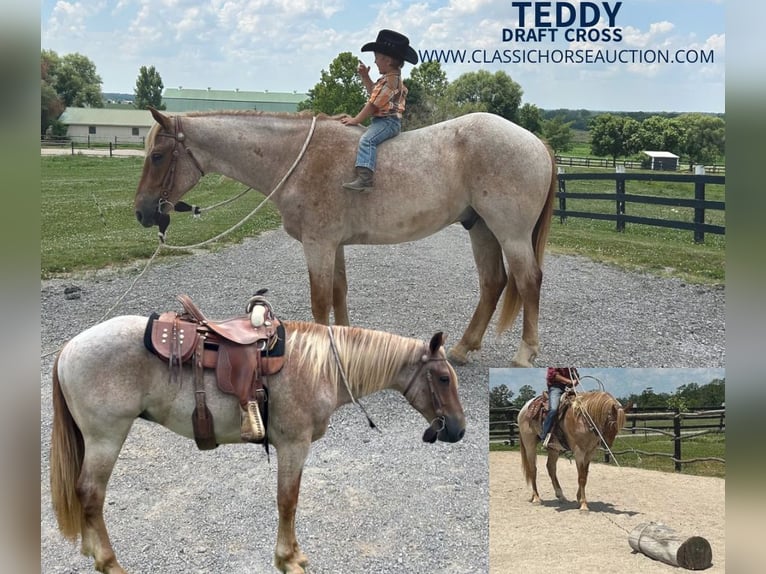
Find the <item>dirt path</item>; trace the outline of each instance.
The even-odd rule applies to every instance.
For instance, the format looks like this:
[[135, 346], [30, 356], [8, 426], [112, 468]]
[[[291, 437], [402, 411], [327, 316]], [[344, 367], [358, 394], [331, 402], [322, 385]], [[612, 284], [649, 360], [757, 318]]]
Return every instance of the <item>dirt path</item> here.
[[[513, 572], [544, 573], [665, 573], [686, 571], [652, 559], [631, 549], [628, 542], [628, 533], [641, 523], [659, 521], [685, 536], [702, 536], [711, 543], [713, 564], [705, 573], [725, 573], [725, 480], [603, 465], [592, 465], [586, 489], [590, 512], [579, 512], [576, 502], [560, 503], [555, 499], [545, 466], [545, 457], [538, 457], [538, 488], [543, 501], [541, 505], [530, 504], [531, 489], [523, 481], [519, 452], [490, 452], [490, 573], [501, 574]], [[576, 467], [565, 459], [559, 459], [558, 474], [565, 495], [571, 500], [575, 498], [577, 483]], [[560, 538], [557, 546], [548, 546], [551, 534]]]

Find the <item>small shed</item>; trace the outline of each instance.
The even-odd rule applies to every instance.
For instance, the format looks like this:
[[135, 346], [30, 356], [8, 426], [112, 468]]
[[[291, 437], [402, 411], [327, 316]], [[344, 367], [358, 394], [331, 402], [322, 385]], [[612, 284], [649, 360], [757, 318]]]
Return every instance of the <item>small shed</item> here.
[[297, 112], [298, 104], [308, 98], [308, 94], [296, 92], [244, 91], [236, 90], [194, 89], [180, 88], [165, 88], [162, 99], [167, 111], [173, 113], [193, 111], [240, 110], [255, 110], [273, 112]]
[[649, 157], [648, 165], [649, 169], [653, 170], [676, 171], [678, 167], [679, 156], [670, 152], [664, 151], [643, 151], [642, 153]]
[[67, 125], [67, 137], [77, 143], [84, 143], [143, 144], [146, 136], [155, 122], [149, 110], [67, 107], [59, 118], [61, 122]]

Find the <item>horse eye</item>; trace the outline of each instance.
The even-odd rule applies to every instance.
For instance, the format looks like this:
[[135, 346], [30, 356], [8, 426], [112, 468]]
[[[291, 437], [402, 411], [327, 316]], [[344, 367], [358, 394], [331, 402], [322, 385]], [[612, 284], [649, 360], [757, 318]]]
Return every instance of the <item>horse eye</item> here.
[[447, 384], [447, 386], [450, 382], [450, 377], [447, 375], [441, 375], [439, 378], [439, 382], [443, 384]]
[[153, 153], [152, 152], [151, 157], [152, 162], [156, 164], [157, 163], [161, 162], [163, 155], [160, 153]]

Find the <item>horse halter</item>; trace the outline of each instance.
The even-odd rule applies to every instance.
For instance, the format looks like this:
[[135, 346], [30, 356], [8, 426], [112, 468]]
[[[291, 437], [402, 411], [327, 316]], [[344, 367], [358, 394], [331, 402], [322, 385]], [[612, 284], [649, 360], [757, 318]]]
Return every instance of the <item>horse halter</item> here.
[[170, 133], [163, 131], [158, 132], [156, 137], [168, 137], [174, 140], [170, 163], [161, 183], [161, 197], [158, 202], [158, 211], [162, 212], [162, 206], [165, 204], [175, 205], [167, 199], [174, 185], [176, 166], [179, 155], [178, 146], [181, 146], [201, 175], [204, 176], [204, 171], [190, 149], [185, 144], [185, 135], [182, 129], [180, 115], [173, 116], [174, 122], [174, 133]]
[[[431, 427], [438, 421], [440, 427], [432, 429], [437, 433], [445, 429], [446, 423], [446, 419], [443, 413], [443, 404], [434, 388], [433, 375], [430, 368], [426, 374], [426, 378], [431, 396], [432, 404], [436, 417], [431, 423]], [[443, 361], [447, 362], [447, 358], [435, 357], [428, 357], [427, 353], [422, 356], [420, 364], [406, 386], [402, 394], [409, 402], [408, 394], [417, 380], [421, 372], [426, 365], [431, 362]]]

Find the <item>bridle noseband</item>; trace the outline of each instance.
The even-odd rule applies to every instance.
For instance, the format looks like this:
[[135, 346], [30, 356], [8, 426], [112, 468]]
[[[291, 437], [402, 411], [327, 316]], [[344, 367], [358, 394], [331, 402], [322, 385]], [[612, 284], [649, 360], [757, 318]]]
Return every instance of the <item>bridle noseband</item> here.
[[171, 157], [170, 164], [163, 178], [161, 185], [161, 197], [158, 202], [158, 211], [162, 212], [163, 205], [168, 204], [173, 206], [173, 203], [169, 201], [169, 194], [173, 187], [175, 178], [177, 160], [179, 156], [178, 145], [182, 146], [184, 153], [190, 158], [202, 177], [204, 175], [204, 171], [192, 152], [185, 144], [185, 135], [182, 129], [181, 122], [181, 116], [173, 116], [174, 122], [174, 133], [162, 131], [158, 132], [156, 137], [168, 137], [174, 140], [173, 148], [171, 152]]

